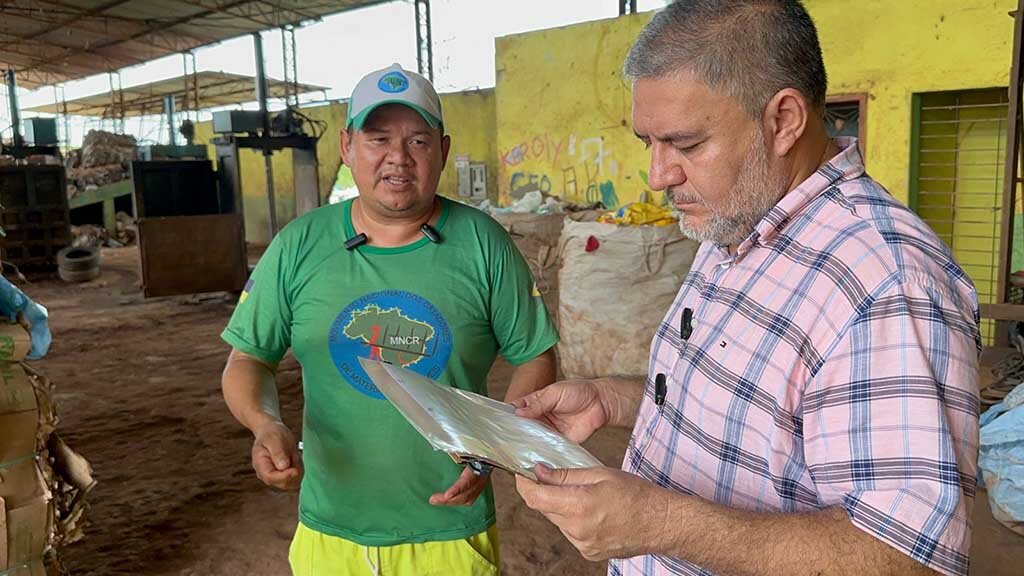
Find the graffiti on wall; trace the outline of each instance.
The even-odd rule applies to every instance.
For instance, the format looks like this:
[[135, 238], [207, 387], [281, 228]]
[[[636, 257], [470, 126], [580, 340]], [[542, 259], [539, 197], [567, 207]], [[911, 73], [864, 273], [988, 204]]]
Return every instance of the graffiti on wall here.
[[617, 207], [619, 202], [612, 179], [618, 174], [618, 165], [604, 139], [600, 136], [580, 138], [574, 133], [560, 138], [546, 133], [525, 140], [500, 154], [502, 169], [511, 174], [509, 180], [509, 195], [515, 201], [530, 192], [538, 191], [546, 195], [557, 195], [567, 200], [589, 204], [601, 202], [608, 207]]
[[510, 181], [510, 192], [513, 198], [520, 198], [526, 194], [533, 191], [538, 191], [545, 195], [551, 195], [551, 183], [549, 177], [545, 174], [521, 172], [517, 172], [512, 174]]

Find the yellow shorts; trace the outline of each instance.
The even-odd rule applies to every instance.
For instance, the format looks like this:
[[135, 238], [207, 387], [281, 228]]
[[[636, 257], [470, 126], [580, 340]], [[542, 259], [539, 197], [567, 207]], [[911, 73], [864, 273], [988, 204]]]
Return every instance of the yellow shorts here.
[[299, 523], [289, 551], [289, 561], [294, 576], [497, 576], [499, 572], [499, 560], [497, 530], [493, 525], [486, 531], [464, 539], [377, 547], [360, 545], [345, 539], [320, 533]]

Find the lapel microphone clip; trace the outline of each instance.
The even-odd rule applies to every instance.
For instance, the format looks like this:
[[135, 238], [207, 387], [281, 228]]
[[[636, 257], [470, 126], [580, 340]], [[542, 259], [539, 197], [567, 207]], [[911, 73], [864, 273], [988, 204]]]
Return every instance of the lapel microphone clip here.
[[355, 236], [345, 241], [344, 246], [346, 250], [351, 251], [360, 246], [368, 242], [368, 236], [364, 233], [360, 233]]
[[[436, 229], [428, 224], [424, 223], [420, 228], [421, 233], [429, 240], [433, 243], [438, 244], [442, 243], [442, 238]], [[360, 233], [345, 241], [344, 246], [346, 250], [351, 251], [368, 242], [368, 236], [364, 233]]]
[[420, 228], [421, 233], [428, 239], [433, 243], [438, 244], [442, 243], [442, 239], [439, 234], [433, 227], [426, 223], [424, 223]]

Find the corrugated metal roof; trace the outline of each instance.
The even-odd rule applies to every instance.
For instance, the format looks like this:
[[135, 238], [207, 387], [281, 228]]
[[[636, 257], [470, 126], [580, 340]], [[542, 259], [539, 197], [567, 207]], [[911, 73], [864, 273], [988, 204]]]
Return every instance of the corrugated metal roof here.
[[[109, 118], [130, 117], [151, 114], [160, 114], [164, 109], [163, 98], [172, 94], [175, 99], [175, 111], [182, 111], [203, 109], [255, 101], [255, 77], [214, 71], [201, 71], [195, 75], [183, 76], [125, 88], [119, 91], [107, 92], [66, 101], [66, 113], [71, 115], [92, 116]], [[286, 94], [286, 82], [267, 78], [269, 97], [284, 98]], [[57, 114], [65, 112], [64, 106], [57, 103], [30, 108], [26, 111]], [[303, 84], [298, 84], [298, 94], [327, 90], [325, 87]]]
[[143, 63], [157, 58], [259, 31], [318, 20], [327, 15], [395, 0], [5, 0], [0, 3], [0, 69], [16, 69], [19, 85], [28, 88], [68, 81]]

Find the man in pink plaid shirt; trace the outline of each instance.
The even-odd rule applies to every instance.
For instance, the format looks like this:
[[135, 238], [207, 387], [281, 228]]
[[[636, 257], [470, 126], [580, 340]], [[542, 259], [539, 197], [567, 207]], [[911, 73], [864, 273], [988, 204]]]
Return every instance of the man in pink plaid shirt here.
[[633, 82], [633, 129], [651, 152], [650, 186], [665, 190], [681, 213], [682, 231], [703, 242], [687, 278], [653, 339], [647, 381], [613, 378], [560, 382], [519, 401], [519, 414], [542, 420], [579, 442], [604, 425], [634, 427], [622, 469], [553, 470], [538, 465], [536, 483], [520, 477], [517, 486], [527, 505], [544, 513], [589, 560], [610, 559], [609, 574], [762, 575], [839, 574], [968, 574], [971, 518], [977, 468], [978, 410], [976, 383], [980, 346], [977, 297], [972, 283], [931, 229], [867, 175], [855, 140], [830, 140], [823, 121], [826, 75], [814, 24], [798, 0], [679, 0], [656, 15], [639, 36], [626, 61], [625, 73]]

